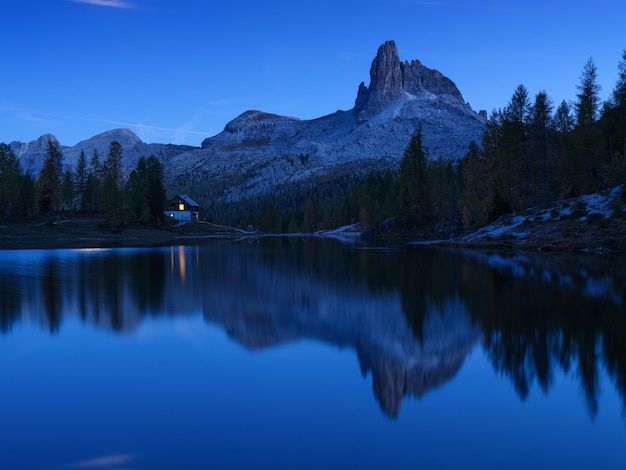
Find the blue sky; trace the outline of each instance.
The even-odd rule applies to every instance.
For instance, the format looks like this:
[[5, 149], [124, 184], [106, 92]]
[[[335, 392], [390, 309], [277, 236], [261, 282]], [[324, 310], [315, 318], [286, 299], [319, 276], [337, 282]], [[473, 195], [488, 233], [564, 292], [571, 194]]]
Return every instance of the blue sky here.
[[131, 128], [145, 142], [199, 145], [203, 139], [221, 132], [227, 122], [250, 108], [308, 119], [352, 108], [360, 81], [369, 82], [369, 68], [379, 46], [386, 40], [395, 39], [402, 60], [417, 59], [452, 79], [474, 110], [504, 108], [519, 83], [525, 85], [532, 97], [544, 89], [555, 103], [574, 100], [582, 69], [590, 56], [597, 67], [602, 100], [611, 92], [617, 80], [617, 65], [626, 46], [626, 3], [621, 0], [570, 1], [374, 0], [265, 1], [159, 0], [6, 0], [1, 7], [0, 47], [3, 67], [0, 76], [0, 142], [31, 141], [48, 132], [55, 135], [66, 146], [119, 126]]

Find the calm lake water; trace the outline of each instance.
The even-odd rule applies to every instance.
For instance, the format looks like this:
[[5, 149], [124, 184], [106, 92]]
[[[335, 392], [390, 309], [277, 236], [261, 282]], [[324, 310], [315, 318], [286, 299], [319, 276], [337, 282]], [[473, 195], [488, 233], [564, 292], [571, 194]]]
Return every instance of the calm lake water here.
[[626, 469], [626, 262], [588, 257], [450, 251], [418, 246], [394, 249], [355, 247], [328, 240], [277, 239], [144, 249], [0, 251], [0, 468], [45, 470], [92, 468], [120, 469], [323, 468], [359, 469], [416, 468], [604, 468]]

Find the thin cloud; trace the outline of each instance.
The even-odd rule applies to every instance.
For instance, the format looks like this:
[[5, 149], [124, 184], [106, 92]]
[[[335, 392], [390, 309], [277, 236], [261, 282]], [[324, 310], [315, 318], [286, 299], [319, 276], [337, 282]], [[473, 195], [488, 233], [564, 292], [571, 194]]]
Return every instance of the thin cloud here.
[[128, 2], [120, 0], [68, 0], [76, 3], [83, 3], [92, 5], [112, 8], [127, 9], [134, 9], [135, 7], [134, 5]]
[[[139, 129], [147, 129], [155, 131], [177, 132], [180, 133], [182, 129], [176, 128], [164, 127], [146, 124], [139, 122], [134, 122], [120, 121], [107, 119], [88, 116], [53, 114], [42, 113], [40, 114], [56, 118], [78, 120], [96, 122], [124, 127], [131, 127]], [[186, 130], [185, 133], [190, 134], [206, 135], [206, 132], [198, 131]]]
[[107, 455], [75, 463], [71, 468], [110, 468], [111, 466], [115, 466], [125, 464], [133, 460], [134, 456], [131, 454], [116, 454], [114, 455]]
[[74, 115], [10, 109], [13, 115], [18, 119], [34, 122], [38, 122], [59, 123], [59, 121], [81, 121], [94, 122], [111, 125], [111, 126], [129, 128], [133, 129], [144, 142], [157, 138], [164, 133], [171, 134], [170, 139], [175, 140], [171, 143], [178, 143], [182, 144], [186, 142], [186, 137], [195, 135], [205, 137], [213, 134], [211, 132], [191, 129], [197, 122], [196, 116], [191, 121], [176, 128], [152, 125], [141, 122], [132, 122], [115, 120], [84, 115]]

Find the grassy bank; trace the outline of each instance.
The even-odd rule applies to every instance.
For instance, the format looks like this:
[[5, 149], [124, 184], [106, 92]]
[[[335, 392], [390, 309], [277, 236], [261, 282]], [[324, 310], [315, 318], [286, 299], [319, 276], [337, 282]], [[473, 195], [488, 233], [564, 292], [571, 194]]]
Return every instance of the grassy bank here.
[[136, 224], [129, 224], [114, 232], [108, 229], [104, 219], [90, 216], [72, 216], [57, 217], [41, 219], [34, 221], [4, 221], [0, 226], [0, 249], [87, 248], [161, 246], [209, 237], [231, 237], [237, 235], [237, 231], [230, 227], [220, 226], [206, 222], [179, 224], [164, 222], [161, 227]]

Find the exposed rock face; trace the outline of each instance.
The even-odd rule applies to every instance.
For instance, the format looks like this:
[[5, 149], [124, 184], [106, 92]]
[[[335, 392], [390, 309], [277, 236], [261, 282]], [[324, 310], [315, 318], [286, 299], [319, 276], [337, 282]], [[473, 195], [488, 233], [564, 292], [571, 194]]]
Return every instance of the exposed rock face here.
[[[211, 201], [231, 201], [272, 192], [329, 174], [361, 174], [376, 169], [396, 168], [413, 133], [421, 125], [424, 144], [431, 157], [454, 161], [464, 156], [471, 141], [480, 141], [486, 117], [473, 111], [452, 81], [437, 71], [426, 67], [418, 61], [401, 62], [394, 41], [388, 41], [380, 47], [371, 67], [369, 86], [360, 85], [354, 108], [311, 120], [303, 120], [254, 110], [245, 112], [228, 123], [222, 132], [203, 141], [201, 148], [194, 147], [143, 143], [128, 129], [113, 130], [96, 136], [73, 147], [62, 147], [66, 164], [74, 166], [82, 149], [88, 158], [97, 149], [102, 159], [106, 158], [110, 141], [117, 140], [122, 144], [124, 169], [128, 174], [139, 157], [154, 155], [163, 161], [172, 192], [182, 191], [204, 195], [201, 204]], [[36, 174], [41, 167], [46, 148], [40, 145], [12, 143], [25, 169]]]
[[252, 146], [265, 145], [277, 140], [285, 140], [294, 137], [294, 133], [291, 129], [301, 121], [296, 118], [281, 116], [256, 110], [251, 110], [243, 113], [225, 125], [224, 131], [215, 137], [206, 139], [202, 142], [202, 147], [206, 149], [217, 147], [224, 151], [226, 151], [233, 148], [228, 146], [237, 146], [243, 144], [247, 146]]
[[400, 60], [396, 46], [393, 41], [388, 41], [380, 47], [376, 56], [372, 63], [370, 71], [370, 86], [367, 88], [363, 82], [360, 84], [354, 110], [355, 114], [362, 115], [360, 119], [363, 120], [367, 117], [374, 115], [383, 109], [387, 104], [395, 99], [402, 93], [404, 80]]
[[395, 41], [388, 41], [379, 48], [377, 55], [372, 63], [370, 73], [370, 84], [367, 88], [362, 81], [359, 87], [354, 109], [357, 122], [362, 122], [382, 111], [388, 104], [397, 98], [404, 92], [416, 96], [423, 92], [427, 92], [437, 96], [448, 95], [458, 100], [460, 104], [464, 104], [463, 97], [453, 82], [436, 70], [430, 69], [424, 66], [417, 60], [401, 63]]
[[309, 178], [322, 176], [330, 172], [361, 173], [374, 169], [396, 168], [413, 133], [421, 124], [424, 142], [431, 158], [456, 160], [464, 156], [471, 141], [479, 141], [486, 118], [470, 108], [453, 82], [438, 71], [425, 67], [420, 61], [401, 62], [395, 42], [389, 40], [380, 47], [371, 67], [369, 86], [360, 85], [354, 108], [348, 111], [341, 111], [313, 120], [302, 120], [256, 111], [247, 111], [227, 124], [223, 132], [202, 142], [202, 149], [174, 157], [173, 162], [199, 184], [211, 180], [215, 189], [211, 196], [213, 200], [230, 201], [278, 190], [283, 186], [296, 184]]
[[35, 168], [37, 173], [43, 165], [43, 163], [47, 151], [49, 141], [53, 141], [58, 143], [60, 148], [63, 152], [64, 148], [59, 143], [54, 135], [50, 134], [44, 134], [36, 140], [28, 143], [16, 142], [11, 142], [9, 145], [19, 160], [24, 170], [28, 171]]
[[[142, 156], [146, 157], [153, 155], [160, 159], [166, 165], [174, 155], [191, 150], [195, 147], [166, 144], [146, 144], [133, 132], [129, 129], [114, 129], [97, 135], [70, 147], [59, 145], [62, 152], [64, 165], [75, 168], [81, 152], [84, 152], [88, 163], [90, 163], [95, 150], [98, 154], [102, 164], [108, 155], [110, 143], [117, 140], [122, 146], [122, 164], [124, 171], [128, 174], [136, 165], [138, 159]], [[59, 142], [54, 135], [46, 134], [35, 141], [28, 143], [12, 142], [10, 146], [20, 160], [24, 170], [29, 172], [36, 176], [39, 172], [43, 164], [47, 150], [47, 144], [50, 139]]]

